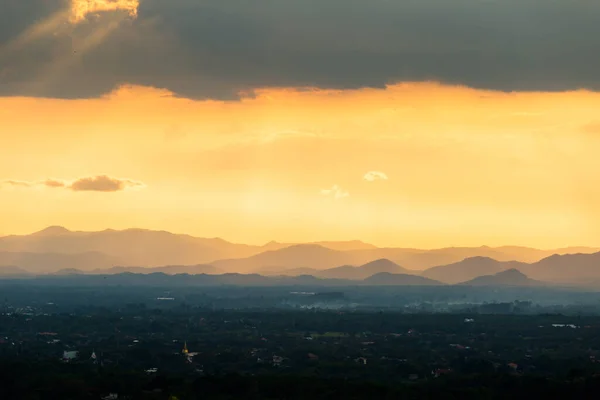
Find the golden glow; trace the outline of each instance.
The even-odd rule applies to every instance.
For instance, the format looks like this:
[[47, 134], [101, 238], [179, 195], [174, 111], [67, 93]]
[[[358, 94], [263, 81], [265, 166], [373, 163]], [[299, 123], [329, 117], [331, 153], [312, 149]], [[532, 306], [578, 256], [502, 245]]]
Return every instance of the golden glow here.
[[426, 247], [518, 244], [549, 248], [571, 245], [597, 245], [600, 234], [600, 192], [597, 184], [600, 167], [599, 94], [585, 91], [558, 93], [499, 93], [431, 83], [402, 83], [383, 89], [297, 91], [292, 88], [258, 90], [256, 97], [233, 102], [195, 101], [174, 97], [167, 91], [150, 88], [125, 86], [100, 99], [70, 101], [28, 98], [0, 98], [1, 144], [0, 181], [43, 182], [51, 178], [69, 180], [106, 175], [145, 183], [146, 187], [140, 191], [79, 192], [49, 185], [22, 186], [5, 184], [0, 187], [0, 227], [3, 233], [28, 233], [52, 224], [85, 230], [137, 227], [168, 230], [258, 244], [269, 240], [294, 241], [360, 239], [382, 245]]
[[83, 21], [91, 14], [113, 11], [126, 11], [131, 18], [136, 18], [138, 13], [139, 0], [71, 0], [70, 13], [69, 19], [73, 23], [78, 23]]

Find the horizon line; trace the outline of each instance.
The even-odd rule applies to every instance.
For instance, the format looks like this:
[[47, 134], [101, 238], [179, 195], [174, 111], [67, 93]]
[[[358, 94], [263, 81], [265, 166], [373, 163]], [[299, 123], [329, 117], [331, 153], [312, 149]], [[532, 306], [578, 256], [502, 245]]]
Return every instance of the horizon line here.
[[29, 236], [53, 229], [61, 229], [73, 233], [100, 233], [110, 231], [118, 232], [133, 231], [137, 231], [162, 232], [174, 235], [183, 236], [189, 236], [197, 239], [220, 240], [233, 244], [260, 247], [265, 247], [272, 243], [292, 246], [301, 245], [319, 245], [322, 243], [340, 243], [357, 242], [380, 249], [392, 248], [399, 249], [407, 249], [428, 251], [455, 248], [486, 248], [495, 249], [507, 247], [525, 248], [543, 251], [549, 251], [576, 248], [600, 249], [598, 246], [580, 245], [566, 245], [548, 248], [541, 248], [525, 245], [516, 245], [508, 244], [496, 246], [484, 245], [448, 245], [437, 247], [423, 247], [401, 246], [395, 245], [383, 246], [359, 239], [339, 239], [335, 240], [329, 239], [315, 240], [302, 242], [270, 240], [265, 243], [255, 244], [233, 241], [217, 236], [212, 237], [202, 236], [197, 236], [193, 234], [175, 232], [164, 229], [159, 229], [132, 227], [123, 229], [107, 228], [96, 230], [75, 230], [68, 228], [63, 225], [50, 225], [41, 229], [28, 233], [21, 234], [13, 233], [0, 233], [0, 239], [12, 236]]

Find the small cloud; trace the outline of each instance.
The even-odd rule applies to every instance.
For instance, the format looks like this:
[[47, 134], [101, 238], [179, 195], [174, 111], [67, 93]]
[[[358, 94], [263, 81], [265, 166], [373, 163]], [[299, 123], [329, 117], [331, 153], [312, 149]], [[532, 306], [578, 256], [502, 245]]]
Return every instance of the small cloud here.
[[364, 180], [371, 182], [379, 180], [388, 180], [388, 176], [384, 173], [379, 171], [368, 171], [363, 177]]
[[106, 175], [100, 175], [100, 176], [81, 178], [71, 183], [68, 188], [74, 191], [87, 191], [112, 192], [121, 191], [130, 188], [141, 188], [146, 186], [142, 182], [125, 179], [114, 178]]
[[69, 189], [75, 191], [115, 192], [129, 189], [146, 187], [142, 182], [127, 179], [123, 179], [111, 177], [104, 175], [99, 176], [79, 178], [71, 182], [57, 179], [48, 179], [41, 181], [32, 181], [6, 180], [2, 182], [3, 185], [15, 187], [28, 188], [39, 188], [41, 187]]
[[67, 185], [67, 183], [61, 180], [52, 179], [48, 179], [43, 182], [43, 185], [52, 188], [57, 188], [66, 187]]
[[321, 194], [325, 196], [332, 196], [336, 199], [340, 199], [342, 198], [349, 197], [349, 193], [337, 185], [333, 185], [331, 189], [325, 189], [321, 190]]
[[35, 186], [35, 182], [22, 181], [18, 180], [4, 180], [6, 181], [2, 181], [3, 185], [15, 187], [27, 187], [27, 188]]

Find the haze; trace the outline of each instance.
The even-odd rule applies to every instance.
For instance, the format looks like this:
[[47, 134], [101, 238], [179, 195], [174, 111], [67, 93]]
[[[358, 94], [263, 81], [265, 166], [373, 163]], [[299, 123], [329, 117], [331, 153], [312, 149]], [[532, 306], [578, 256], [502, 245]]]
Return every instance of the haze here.
[[219, 238], [258, 246], [273, 240], [285, 243], [360, 240], [377, 246], [430, 249], [455, 246], [516, 245], [547, 249], [597, 245], [600, 232], [600, 157], [599, 80], [600, 6], [596, 3], [516, 1], [488, 2], [465, 0], [449, 3], [437, 0], [415, 1], [302, 0], [238, 2], [173, 0], [119, 1], [0, 0], [0, 47], [0, 233], [25, 235], [55, 224], [82, 231], [141, 228]]

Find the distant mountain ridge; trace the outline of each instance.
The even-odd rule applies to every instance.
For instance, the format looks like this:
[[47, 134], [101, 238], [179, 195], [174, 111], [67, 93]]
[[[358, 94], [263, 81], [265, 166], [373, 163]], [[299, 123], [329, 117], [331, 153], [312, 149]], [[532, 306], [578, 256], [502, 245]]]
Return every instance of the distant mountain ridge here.
[[491, 259], [478, 257], [469, 258], [457, 263], [431, 268], [423, 272], [423, 276], [450, 284], [454, 284], [468, 281], [484, 275], [493, 275], [507, 270], [516, 269], [531, 279], [551, 283], [557, 283], [581, 285], [585, 285], [591, 282], [600, 282], [600, 252], [589, 254], [572, 254], [560, 255], [556, 254], [534, 263], [527, 264], [513, 261], [503, 262]]
[[13, 266], [0, 266], [0, 277], [24, 277], [31, 276], [31, 274], [27, 271], [21, 268]]
[[0, 266], [15, 266], [24, 269], [31, 273], [43, 273], [54, 272], [61, 269], [72, 268], [78, 269], [84, 266], [90, 269], [103, 268], [108, 268], [119, 263], [119, 259], [99, 252], [94, 252], [72, 253], [68, 254], [60, 253], [11, 252], [0, 251]]
[[310, 275], [321, 278], [338, 279], [361, 280], [365, 279], [375, 274], [385, 272], [399, 274], [409, 274], [415, 271], [410, 271], [386, 259], [378, 259], [370, 262], [361, 266], [356, 266], [346, 265], [322, 270], [318, 270], [313, 268], [300, 268], [281, 271], [267, 272], [267, 275], [295, 276], [304, 275]]
[[[291, 277], [269, 277], [257, 274], [245, 274], [229, 273], [216, 275], [202, 274], [191, 275], [187, 274], [177, 274], [171, 275], [160, 272], [154, 272], [149, 274], [126, 272], [114, 274], [84, 274], [73, 271], [66, 271], [71, 273], [32, 276], [25, 278], [43, 284], [57, 284], [62, 285], [66, 283], [78, 285], [126, 285], [165, 286], [169, 285], [180, 286], [219, 286], [223, 285], [242, 286], [299, 286], [303, 285], [320, 286], [355, 286], [359, 285], [370, 286], [423, 286], [442, 285], [441, 283], [418, 276], [399, 274], [377, 274], [367, 279], [361, 281], [338, 279], [322, 279], [306, 275]], [[14, 278], [9, 277], [0, 277], [0, 281]]]
[[186, 274], [193, 275], [206, 274], [211, 275], [222, 274], [222, 271], [211, 265], [196, 265], [194, 266], [174, 266], [152, 267], [120, 267], [120, 266], [104, 269], [96, 269], [89, 271], [84, 271], [76, 269], [66, 269], [57, 271], [54, 275], [77, 274], [100, 275], [112, 275], [124, 273], [144, 274], [163, 273], [167, 275]]
[[[176, 234], [164, 231], [154, 231], [139, 229], [129, 229], [121, 231], [107, 230], [96, 232], [74, 232], [61, 227], [50, 227], [30, 235], [18, 236], [8, 236], [0, 238], [0, 252], [45, 253], [71, 254], [95, 252], [115, 260], [112, 265], [103, 265], [110, 268], [115, 265], [156, 267], [166, 265], [189, 265], [204, 264], [218, 259], [230, 257], [247, 257], [262, 251], [260, 246], [254, 246], [231, 243], [218, 238], [208, 239]], [[85, 265], [79, 265], [80, 269], [91, 269]]]
[[528, 277], [517, 269], [510, 269], [491, 275], [484, 275], [462, 283], [459, 285], [474, 286], [541, 286], [545, 283], [534, 280]]
[[302, 244], [288, 247], [277, 250], [263, 252], [247, 258], [222, 260], [211, 263], [213, 265], [223, 270], [231, 272], [242, 272], [257, 271], [266, 268], [286, 269], [289, 268], [310, 268], [319, 270], [331, 268], [352, 263], [352, 257], [345, 252], [330, 249], [319, 245], [311, 244]]
[[371, 276], [363, 280], [363, 284], [378, 286], [433, 286], [444, 285], [441, 282], [420, 276], [407, 274], [395, 274], [387, 272], [382, 272]]
[[600, 279], [600, 252], [591, 254], [570, 254], [562, 255], [556, 254], [534, 263], [523, 266], [521, 271], [532, 278], [550, 282], [561, 282], [577, 284], [586, 284], [591, 281]]
[[434, 267], [426, 270], [421, 275], [432, 279], [451, 284], [459, 283], [470, 280], [483, 275], [492, 275], [508, 269], [522, 267], [528, 264], [514, 261], [503, 262], [487, 257], [470, 257], [456, 263]]
[[[600, 287], [600, 252], [592, 254], [554, 255], [534, 263], [502, 262], [483, 257], [472, 257], [457, 263], [435, 267], [423, 272], [408, 270], [386, 259], [376, 260], [358, 267], [348, 266], [320, 269], [302, 268], [290, 271], [288, 275], [275, 273], [270, 276], [253, 273], [226, 273], [215, 265], [167, 266], [151, 268], [139, 267], [118, 267], [91, 269], [86, 271], [75, 268], [62, 268], [53, 274], [57, 276], [100, 276], [107, 277], [117, 275], [203, 276], [205, 281], [229, 284], [235, 276], [238, 283], [243, 285], [249, 278], [251, 282], [296, 284], [303, 282], [356, 285], [360, 284], [383, 285], [423, 285], [442, 284], [484, 286], [510, 286], [569, 285], [596, 287]], [[17, 276], [23, 277], [39, 275], [50, 276], [54, 273], [48, 269], [42, 270], [29, 270], [13, 264], [4, 266], [0, 265], [0, 276], [6, 277]], [[301, 252], [307, 247], [314, 249], [320, 257], [324, 253], [333, 257], [328, 261], [335, 262], [340, 252], [314, 245], [301, 245], [286, 249], [283, 254]], [[260, 254], [252, 259], [262, 266], [263, 256], [269, 261], [277, 261], [282, 254], [280, 250]], [[58, 260], [64, 260], [61, 257], [74, 255], [58, 255]], [[232, 261], [246, 263], [246, 259]]]
[[[259, 246], [231, 243], [219, 238], [201, 238], [167, 232], [140, 229], [112, 230], [93, 232], [71, 231], [61, 226], [52, 226], [30, 235], [15, 235], [0, 237], [0, 266], [15, 266], [33, 273], [45, 273], [68, 269], [86, 271], [107, 270], [116, 266], [130, 267], [161, 268], [167, 265], [194, 266], [198, 265], [213, 266], [218, 272], [234, 272], [291, 275], [307, 274], [322, 277], [364, 279], [368, 274], [358, 266], [364, 266], [374, 260], [385, 259], [397, 266], [390, 270], [376, 269], [370, 272], [382, 272], [420, 274], [419, 270], [431, 269], [421, 273], [425, 277], [450, 283], [466, 281], [482, 274], [490, 274], [514, 267], [537, 279], [538, 275], [553, 280], [562, 281], [573, 278], [580, 281], [591, 278], [600, 279], [600, 274], [593, 265], [587, 267], [577, 266], [574, 270], [581, 272], [581, 276], [565, 272], [565, 268], [545, 258], [555, 253], [560, 254], [574, 250], [592, 253], [592, 248], [568, 248], [551, 251], [516, 246], [488, 247], [452, 247], [428, 250], [409, 248], [381, 248], [359, 241], [325, 241], [302, 244], [272, 242]], [[574, 255], [570, 260], [578, 265], [587, 262], [585, 256], [581, 259]], [[454, 264], [460, 264], [453, 267], [457, 272], [448, 272], [447, 267]], [[533, 265], [543, 260], [547, 267]], [[467, 266], [470, 262], [475, 264], [470, 273]], [[476, 257], [486, 257], [488, 261], [481, 259], [475, 262]], [[531, 263], [532, 267], [522, 263]]]
[[317, 245], [334, 250], [343, 251], [353, 251], [362, 250], [377, 249], [378, 247], [374, 245], [357, 240], [351, 241], [323, 241], [303, 243], [283, 243], [272, 241], [262, 246], [263, 251], [279, 250], [288, 247], [304, 244], [313, 245]]

